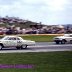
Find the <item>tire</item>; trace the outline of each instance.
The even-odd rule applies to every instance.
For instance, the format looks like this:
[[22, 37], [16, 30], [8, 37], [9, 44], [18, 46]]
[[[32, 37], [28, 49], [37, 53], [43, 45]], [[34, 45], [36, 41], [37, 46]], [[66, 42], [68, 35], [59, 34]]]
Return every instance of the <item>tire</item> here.
[[20, 49], [20, 47], [17, 47], [15, 48]]
[[57, 41], [56, 40], [56, 44], [59, 44], [61, 42]]
[[66, 42], [67, 41], [63, 40], [62, 39], [61, 44], [65, 44]]
[[3, 45], [0, 44], [0, 50], [2, 50], [3, 46]]
[[22, 44], [21, 49], [26, 49], [27, 47], [27, 45], [23, 45]]
[[72, 44], [72, 40], [70, 40], [71, 45]]

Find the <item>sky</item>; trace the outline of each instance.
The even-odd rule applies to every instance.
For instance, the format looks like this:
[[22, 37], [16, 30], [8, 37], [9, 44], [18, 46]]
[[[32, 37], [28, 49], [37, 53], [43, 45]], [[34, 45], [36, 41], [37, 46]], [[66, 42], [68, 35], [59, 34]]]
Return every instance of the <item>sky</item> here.
[[65, 24], [72, 24], [72, 0], [0, 0], [0, 16], [3, 17], [7, 16], [11, 17], [15, 16], [13, 17], [18, 17], [24, 19], [25, 20], [29, 20], [35, 22], [39, 22], [37, 23], [41, 22], [43, 24], [50, 25]]

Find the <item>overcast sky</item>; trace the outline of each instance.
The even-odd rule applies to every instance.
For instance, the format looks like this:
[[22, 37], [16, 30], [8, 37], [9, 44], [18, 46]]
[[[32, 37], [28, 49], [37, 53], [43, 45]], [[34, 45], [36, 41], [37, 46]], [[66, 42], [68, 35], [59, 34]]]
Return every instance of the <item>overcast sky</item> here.
[[53, 24], [57, 25], [55, 24], [72, 24], [72, 0], [0, 0], [0, 16], [3, 17], [9, 15], [7, 16], [12, 16], [19, 17], [23, 19], [32, 21], [37, 22], [42, 22], [44, 24], [48, 24], [48, 25]]

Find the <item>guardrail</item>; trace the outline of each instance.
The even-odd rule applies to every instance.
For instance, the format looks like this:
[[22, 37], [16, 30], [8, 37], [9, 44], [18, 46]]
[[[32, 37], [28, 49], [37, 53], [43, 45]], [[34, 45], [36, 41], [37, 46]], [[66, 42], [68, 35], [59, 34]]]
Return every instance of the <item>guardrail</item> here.
[[[33, 35], [31, 36], [35, 35], [33, 36], [37, 35], [35, 36], [42, 35], [40, 36], [45, 35], [50, 35], [57, 36], [61, 36], [65, 34], [18, 34], [14, 36], [28, 36]], [[2, 35], [0, 35], [1, 36], [6, 36], [6, 34]], [[12, 35], [12, 34], [11, 33], [11, 35]]]

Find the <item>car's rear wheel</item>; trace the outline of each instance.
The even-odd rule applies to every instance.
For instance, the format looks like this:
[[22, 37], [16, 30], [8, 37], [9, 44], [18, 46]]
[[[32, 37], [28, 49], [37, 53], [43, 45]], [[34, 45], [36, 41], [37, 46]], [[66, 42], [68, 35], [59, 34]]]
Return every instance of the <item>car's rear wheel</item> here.
[[15, 48], [20, 49], [20, 47], [17, 47]]
[[57, 41], [56, 40], [56, 44], [59, 44], [61, 42]]
[[23, 45], [22, 44], [21, 49], [26, 49], [27, 47], [27, 45]]

